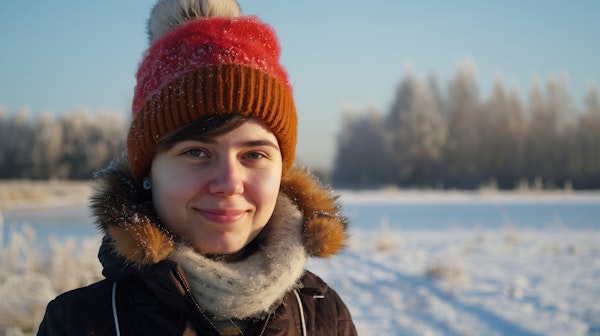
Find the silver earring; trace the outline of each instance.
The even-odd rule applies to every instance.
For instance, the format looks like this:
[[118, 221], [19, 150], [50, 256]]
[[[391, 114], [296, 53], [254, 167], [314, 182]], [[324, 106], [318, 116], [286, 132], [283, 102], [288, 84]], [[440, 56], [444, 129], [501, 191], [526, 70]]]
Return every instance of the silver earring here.
[[150, 190], [152, 186], [151, 181], [148, 179], [144, 179], [143, 184], [143, 188], [146, 190]]

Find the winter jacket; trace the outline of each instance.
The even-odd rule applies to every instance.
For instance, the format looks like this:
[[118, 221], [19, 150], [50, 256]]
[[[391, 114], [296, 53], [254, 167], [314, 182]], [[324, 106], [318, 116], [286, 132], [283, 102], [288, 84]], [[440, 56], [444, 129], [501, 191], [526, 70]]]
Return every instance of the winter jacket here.
[[200, 255], [178, 242], [158, 221], [148, 194], [132, 177], [126, 161], [117, 161], [99, 174], [97, 190], [92, 198], [92, 208], [98, 224], [105, 237], [99, 253], [105, 279], [89, 286], [64, 293], [49, 303], [37, 335], [220, 335], [214, 326], [215, 320], [237, 319], [247, 322], [243, 335], [355, 335], [356, 331], [348, 309], [336, 292], [317, 276], [304, 269], [307, 256], [328, 257], [339, 252], [345, 241], [346, 219], [339, 214], [339, 206], [330, 192], [321, 186], [306, 172], [295, 170], [283, 181], [279, 198], [272, 218], [256, 239], [247, 247], [247, 256], [241, 261], [234, 263], [212, 260]]

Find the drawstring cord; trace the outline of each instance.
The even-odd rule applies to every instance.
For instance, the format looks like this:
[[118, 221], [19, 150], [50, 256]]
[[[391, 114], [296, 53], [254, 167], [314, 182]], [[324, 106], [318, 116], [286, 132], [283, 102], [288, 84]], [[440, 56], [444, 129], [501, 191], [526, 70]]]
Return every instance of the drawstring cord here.
[[116, 333], [117, 336], [120, 336], [120, 330], [116, 306], [116, 297], [117, 281], [113, 282], [112, 293], [112, 307], [113, 317], [115, 325]]
[[302, 327], [302, 334], [303, 336], [307, 336], [306, 325], [306, 323], [301, 299], [297, 289], [293, 289], [295, 290], [293, 292], [297, 300], [299, 308], [300, 314], [301, 323]]

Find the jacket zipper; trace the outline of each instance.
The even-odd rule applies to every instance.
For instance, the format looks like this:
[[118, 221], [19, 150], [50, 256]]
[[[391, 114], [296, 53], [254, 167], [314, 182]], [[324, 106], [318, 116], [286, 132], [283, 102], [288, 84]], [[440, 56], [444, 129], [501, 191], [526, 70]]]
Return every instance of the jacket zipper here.
[[214, 324], [212, 322], [204, 313], [204, 312], [197, 301], [193, 295], [191, 291], [191, 289], [188, 285], [184, 280], [182, 275], [180, 274], [179, 270], [175, 270], [175, 274], [178, 280], [183, 287], [187, 297], [191, 299], [199, 313], [203, 316], [206, 321], [208, 321], [211, 326], [217, 334], [220, 334], [218, 330]]
[[[207, 317], [197, 301], [193, 295], [191, 289], [188, 285], [184, 280], [182, 275], [180, 274], [179, 270], [175, 270], [175, 274], [178, 280], [182, 285], [187, 296], [191, 299], [199, 313], [203, 316], [205, 320], [207, 320], [213, 329], [219, 334], [220, 334], [218, 330], [211, 320]], [[270, 313], [269, 315], [265, 320], [265, 322], [259, 335], [257, 336], [263, 336], [269, 321], [271, 317]]]

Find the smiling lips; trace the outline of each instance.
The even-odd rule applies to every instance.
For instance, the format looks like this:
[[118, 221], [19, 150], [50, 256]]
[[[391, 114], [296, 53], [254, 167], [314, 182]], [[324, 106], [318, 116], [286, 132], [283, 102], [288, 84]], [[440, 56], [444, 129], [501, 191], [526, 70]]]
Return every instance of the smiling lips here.
[[245, 210], [227, 209], [196, 209], [202, 216], [211, 221], [215, 223], [224, 224], [231, 224], [236, 222], [241, 219], [246, 212]]

